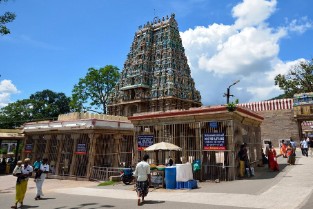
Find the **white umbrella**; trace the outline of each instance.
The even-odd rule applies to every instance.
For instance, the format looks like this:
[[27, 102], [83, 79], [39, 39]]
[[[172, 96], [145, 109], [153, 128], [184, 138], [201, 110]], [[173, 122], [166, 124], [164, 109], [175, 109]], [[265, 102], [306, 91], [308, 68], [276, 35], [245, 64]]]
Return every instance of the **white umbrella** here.
[[150, 146], [146, 148], [145, 147], [145, 151], [154, 151], [163, 150], [176, 151], [180, 151], [183, 149], [171, 143], [163, 142], [159, 142], [161, 143], [157, 143]]

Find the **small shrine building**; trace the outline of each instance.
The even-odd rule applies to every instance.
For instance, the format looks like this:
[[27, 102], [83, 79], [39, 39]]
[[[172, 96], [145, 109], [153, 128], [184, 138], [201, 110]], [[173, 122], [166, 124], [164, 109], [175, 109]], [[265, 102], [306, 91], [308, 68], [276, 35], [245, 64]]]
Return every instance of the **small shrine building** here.
[[28, 123], [24, 124], [25, 141], [23, 151], [23, 158], [27, 157], [31, 158], [31, 164], [38, 158], [42, 159], [45, 157], [49, 159], [51, 170], [51, 175], [67, 177], [84, 178], [90, 179], [93, 171], [96, 167], [118, 167], [127, 165], [132, 163], [133, 159], [133, 126], [126, 117], [84, 113], [72, 113], [59, 116], [57, 121], [43, 121]]
[[246, 142], [250, 160], [252, 164], [258, 164], [262, 158], [261, 128], [260, 128], [263, 118], [255, 113], [245, 108], [237, 107], [235, 111], [230, 111], [224, 106], [215, 106], [211, 107], [192, 108], [188, 110], [172, 110], [172, 111], [137, 114], [128, 119], [134, 124], [135, 136], [135, 140], [138, 144], [135, 158], [140, 159], [144, 152], [144, 147], [156, 143], [164, 141], [174, 144], [182, 148], [182, 152], [176, 151], [162, 151], [150, 153], [151, 163], [161, 162], [161, 164], [165, 163], [169, 156], [174, 159], [174, 163], [182, 163], [183, 158], [192, 163], [196, 160], [200, 160], [201, 164], [201, 172], [194, 173], [194, 177], [199, 180], [213, 180], [217, 179], [224, 180], [235, 180], [237, 176], [239, 162], [237, 156], [241, 144]]

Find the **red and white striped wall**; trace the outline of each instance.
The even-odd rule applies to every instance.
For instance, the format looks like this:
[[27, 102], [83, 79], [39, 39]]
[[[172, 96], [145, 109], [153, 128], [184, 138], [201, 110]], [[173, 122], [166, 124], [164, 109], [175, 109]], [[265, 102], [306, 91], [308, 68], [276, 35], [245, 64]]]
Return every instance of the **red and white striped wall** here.
[[243, 107], [244, 107], [254, 111], [256, 112], [261, 111], [281, 110], [288, 109], [292, 109], [293, 107], [293, 99], [275, 99], [277, 100], [263, 101], [259, 102], [243, 103], [237, 105]]
[[313, 126], [313, 121], [304, 121], [300, 124], [303, 126]]

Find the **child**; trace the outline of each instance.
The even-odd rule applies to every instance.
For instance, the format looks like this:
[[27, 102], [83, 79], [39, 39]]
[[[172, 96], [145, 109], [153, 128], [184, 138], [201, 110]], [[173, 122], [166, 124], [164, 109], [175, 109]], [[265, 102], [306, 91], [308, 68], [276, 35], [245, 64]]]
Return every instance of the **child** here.
[[18, 161], [16, 166], [13, 171], [13, 175], [17, 177], [17, 182], [15, 183], [19, 184], [21, 183], [22, 177], [22, 168], [21, 164], [22, 166], [22, 161]]
[[40, 158], [37, 158], [37, 159], [34, 163], [33, 165], [35, 173], [35, 177], [34, 181], [36, 182], [37, 179], [40, 178], [42, 172], [40, 168], [42, 163], [40, 160]]

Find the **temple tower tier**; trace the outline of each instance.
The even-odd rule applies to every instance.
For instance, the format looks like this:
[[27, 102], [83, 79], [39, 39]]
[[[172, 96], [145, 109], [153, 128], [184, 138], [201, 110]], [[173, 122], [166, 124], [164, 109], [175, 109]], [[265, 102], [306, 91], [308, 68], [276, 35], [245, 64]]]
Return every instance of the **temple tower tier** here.
[[191, 72], [187, 60], [175, 17], [174, 13], [170, 17], [164, 17], [160, 19], [156, 17], [152, 22], [148, 22], [144, 26], [140, 26], [135, 34], [134, 39], [123, 68], [120, 79], [110, 95], [108, 106], [108, 113], [114, 115], [131, 116], [136, 113], [163, 111], [177, 109], [188, 109], [192, 107], [201, 107], [201, 97], [199, 91], [195, 89], [195, 83], [191, 76]]

